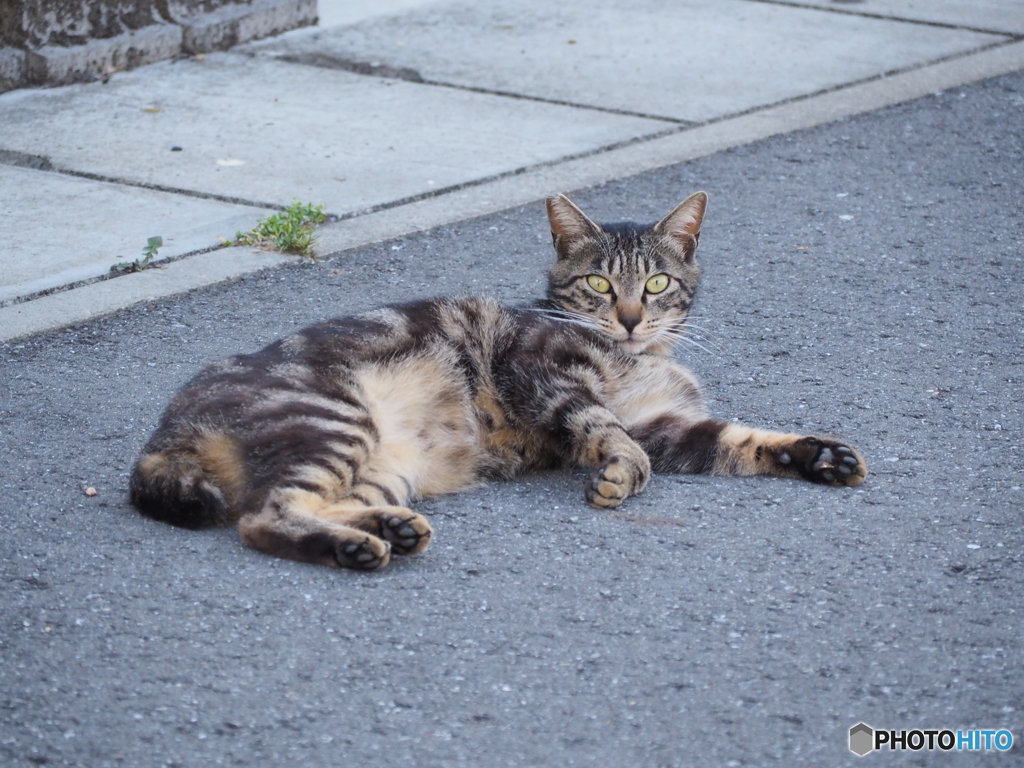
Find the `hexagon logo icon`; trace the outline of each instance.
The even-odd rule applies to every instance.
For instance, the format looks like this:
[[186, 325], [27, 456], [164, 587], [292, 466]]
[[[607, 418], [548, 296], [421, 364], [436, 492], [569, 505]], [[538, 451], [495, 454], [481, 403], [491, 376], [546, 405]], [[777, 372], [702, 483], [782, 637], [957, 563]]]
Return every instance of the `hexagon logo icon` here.
[[873, 750], [873, 729], [865, 723], [861, 722], [850, 728], [849, 735], [849, 749], [861, 758]]

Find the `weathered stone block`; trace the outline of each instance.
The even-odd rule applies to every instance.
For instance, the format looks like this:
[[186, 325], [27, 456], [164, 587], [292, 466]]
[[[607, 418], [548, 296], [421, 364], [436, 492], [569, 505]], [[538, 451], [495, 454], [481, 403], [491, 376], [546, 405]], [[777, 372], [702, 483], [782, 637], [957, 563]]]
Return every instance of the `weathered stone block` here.
[[73, 82], [171, 58], [181, 51], [182, 31], [180, 27], [170, 24], [156, 24], [110, 38], [89, 41], [85, 44], [67, 47], [53, 45], [27, 51], [27, 73], [29, 82], [35, 84], [60, 84]]
[[60, 84], [88, 79], [173, 57], [184, 51], [194, 53], [227, 49], [233, 45], [317, 23], [317, 0], [0, 0], [0, 92], [30, 84]]
[[26, 67], [26, 52], [12, 47], [1, 47], [0, 52], [0, 92], [23, 85], [27, 80]]
[[0, 16], [2, 20], [2, 34], [8, 44], [24, 49], [37, 49], [51, 45], [68, 46], [82, 45], [91, 40], [115, 37], [130, 31], [166, 21], [161, 15], [160, 0], [0, 0]]
[[212, 12], [181, 20], [183, 27], [183, 51], [197, 53], [226, 49], [238, 44], [317, 23], [317, 0], [254, 0], [247, 4], [226, 5]]

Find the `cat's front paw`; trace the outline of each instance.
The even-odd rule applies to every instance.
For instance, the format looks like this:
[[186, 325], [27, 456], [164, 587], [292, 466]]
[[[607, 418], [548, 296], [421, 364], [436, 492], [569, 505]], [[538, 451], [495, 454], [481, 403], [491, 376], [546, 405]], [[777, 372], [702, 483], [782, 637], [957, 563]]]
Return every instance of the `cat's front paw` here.
[[596, 507], [609, 508], [617, 506], [628, 496], [637, 494], [645, 487], [651, 471], [650, 462], [646, 454], [638, 449], [635, 456], [615, 456], [602, 467], [592, 473], [585, 489], [585, 495], [588, 502]]
[[794, 470], [808, 481], [837, 486], [855, 486], [861, 483], [867, 475], [866, 463], [856, 450], [846, 444], [824, 438], [809, 436], [801, 439], [775, 452], [775, 460], [784, 468]]

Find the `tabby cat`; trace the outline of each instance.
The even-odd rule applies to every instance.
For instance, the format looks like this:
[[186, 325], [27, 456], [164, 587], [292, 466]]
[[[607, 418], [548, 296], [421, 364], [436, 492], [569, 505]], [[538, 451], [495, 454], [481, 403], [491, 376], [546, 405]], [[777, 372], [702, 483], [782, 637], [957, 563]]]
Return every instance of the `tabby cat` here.
[[427, 548], [433, 531], [425, 518], [405, 506], [414, 499], [461, 490], [488, 478], [507, 478], [526, 470], [569, 465], [591, 469], [583, 494], [595, 507], [614, 507], [643, 490], [652, 472], [788, 476], [831, 485], [857, 486], [868, 472], [856, 450], [832, 439], [771, 432], [710, 419], [694, 375], [670, 357], [689, 312], [700, 274], [694, 257], [708, 196], [698, 191], [654, 226], [595, 224], [564, 195], [546, 200], [556, 254], [546, 299], [524, 307], [505, 307], [488, 298], [440, 299], [401, 304], [316, 324], [256, 352], [232, 357], [205, 369], [175, 396], [131, 473], [131, 502], [146, 515], [189, 529], [236, 521], [243, 541], [263, 552], [300, 561], [372, 570], [386, 565], [392, 554], [413, 555]]

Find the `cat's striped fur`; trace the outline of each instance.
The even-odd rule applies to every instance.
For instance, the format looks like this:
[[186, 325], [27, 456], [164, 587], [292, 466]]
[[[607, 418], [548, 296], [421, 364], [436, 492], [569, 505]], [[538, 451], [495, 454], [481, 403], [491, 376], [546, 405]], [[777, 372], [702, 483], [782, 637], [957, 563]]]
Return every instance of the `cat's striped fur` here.
[[653, 471], [787, 476], [836, 485], [856, 485], [867, 475], [864, 462], [851, 447], [830, 439], [769, 432], [709, 419], [695, 377], [669, 356], [689, 310], [699, 275], [694, 256], [707, 197], [697, 192], [655, 226], [596, 225], [564, 196], [547, 200], [557, 259], [551, 271], [547, 300], [522, 308], [507, 308], [485, 297], [414, 302], [317, 324], [253, 354], [234, 356], [203, 371], [175, 396], [132, 472], [131, 500], [144, 514], [189, 528], [236, 521], [243, 541], [264, 552], [297, 560], [364, 569], [382, 567], [393, 554], [414, 554], [428, 547], [430, 524], [406, 505], [417, 498], [456, 491], [489, 478], [509, 477], [525, 470], [569, 464], [593, 469], [584, 494], [593, 505], [609, 508], [642, 491]]

